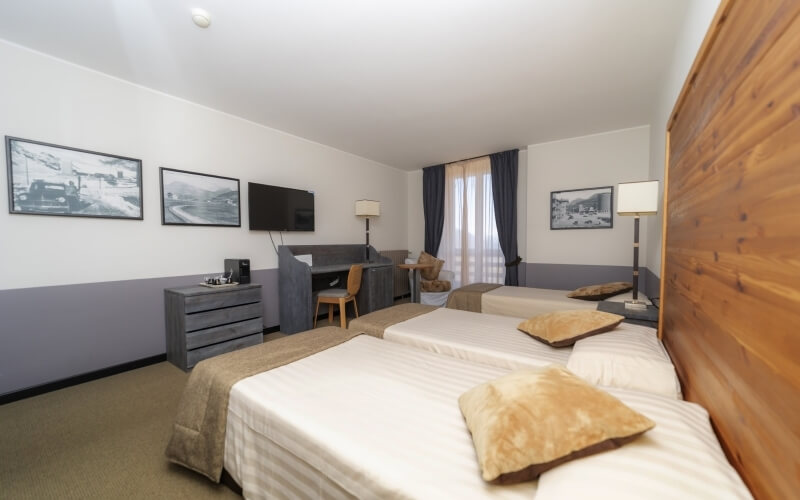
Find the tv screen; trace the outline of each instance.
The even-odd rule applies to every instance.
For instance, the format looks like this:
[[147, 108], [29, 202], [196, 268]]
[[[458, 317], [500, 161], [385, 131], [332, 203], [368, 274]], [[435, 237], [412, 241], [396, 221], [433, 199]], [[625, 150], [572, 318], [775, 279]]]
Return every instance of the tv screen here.
[[249, 213], [249, 230], [300, 231], [314, 231], [314, 192], [248, 182]]

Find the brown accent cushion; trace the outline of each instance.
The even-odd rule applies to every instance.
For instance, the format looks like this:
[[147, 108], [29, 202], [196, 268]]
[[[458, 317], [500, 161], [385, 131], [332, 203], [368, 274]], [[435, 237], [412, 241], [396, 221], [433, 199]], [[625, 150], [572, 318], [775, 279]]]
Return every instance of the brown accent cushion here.
[[420, 284], [422, 292], [445, 292], [451, 290], [451, 282], [446, 280], [421, 280]]
[[577, 340], [614, 329], [620, 324], [624, 317], [620, 315], [594, 310], [567, 310], [552, 312], [535, 316], [524, 321], [518, 325], [518, 329], [540, 341], [554, 347], [563, 347], [573, 345]]
[[423, 280], [436, 280], [442, 268], [445, 261], [437, 258], [432, 255], [422, 251], [418, 259], [418, 264], [433, 264], [433, 267], [424, 269], [420, 269], [420, 275]]
[[463, 394], [459, 399], [459, 406], [471, 433], [484, 480], [500, 484], [506, 484], [536, 479], [540, 474], [565, 462], [622, 446], [655, 426], [653, 421], [628, 407], [616, 398], [592, 386], [557, 364], [538, 369], [517, 371], [477, 386]]
[[594, 301], [599, 301], [632, 290], [632, 282], [611, 282], [602, 284], [581, 287], [567, 294], [567, 297], [583, 300]]

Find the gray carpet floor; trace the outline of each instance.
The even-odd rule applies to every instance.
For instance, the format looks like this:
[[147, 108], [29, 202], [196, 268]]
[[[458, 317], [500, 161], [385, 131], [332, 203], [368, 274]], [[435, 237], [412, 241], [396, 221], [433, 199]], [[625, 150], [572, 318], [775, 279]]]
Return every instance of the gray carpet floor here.
[[[178, 403], [188, 375], [167, 361], [0, 406], [0, 500], [33, 499], [211, 499], [242, 498], [226, 486], [212, 483], [200, 475], [168, 462], [164, 455]], [[265, 335], [265, 341], [283, 337], [281, 332]], [[328, 326], [328, 322], [321, 319], [316, 327]], [[338, 326], [338, 313], [332, 324]]]
[[[208, 499], [241, 498], [226, 486], [215, 484], [195, 473], [169, 463], [164, 455], [178, 403], [188, 375], [167, 361], [142, 368], [0, 406], [0, 499], [117, 499], [121, 498]], [[284, 335], [278, 332], [266, 336], [265, 340], [270, 340]]]
[[8, 404], [0, 407], [0, 499], [73, 499], [158, 498], [181, 499], [240, 498], [224, 485], [216, 485], [199, 475], [167, 462], [164, 452], [179, 399], [188, 375], [168, 362], [157, 364]]

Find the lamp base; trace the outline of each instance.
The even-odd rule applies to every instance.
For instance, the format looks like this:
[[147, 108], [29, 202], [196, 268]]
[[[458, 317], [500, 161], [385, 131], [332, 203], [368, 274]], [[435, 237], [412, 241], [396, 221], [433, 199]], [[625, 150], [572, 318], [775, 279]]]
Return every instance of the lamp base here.
[[632, 300], [630, 301], [625, 301], [624, 304], [625, 309], [628, 310], [647, 311], [647, 305], [644, 301]]

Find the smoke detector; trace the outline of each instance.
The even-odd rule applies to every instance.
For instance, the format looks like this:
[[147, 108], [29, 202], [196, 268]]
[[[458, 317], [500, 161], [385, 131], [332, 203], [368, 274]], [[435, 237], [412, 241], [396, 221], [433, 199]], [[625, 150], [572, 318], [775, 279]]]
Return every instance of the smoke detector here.
[[209, 27], [211, 22], [209, 13], [203, 9], [196, 8], [198, 9], [192, 9], [192, 20], [197, 26], [201, 28], [205, 28]]

